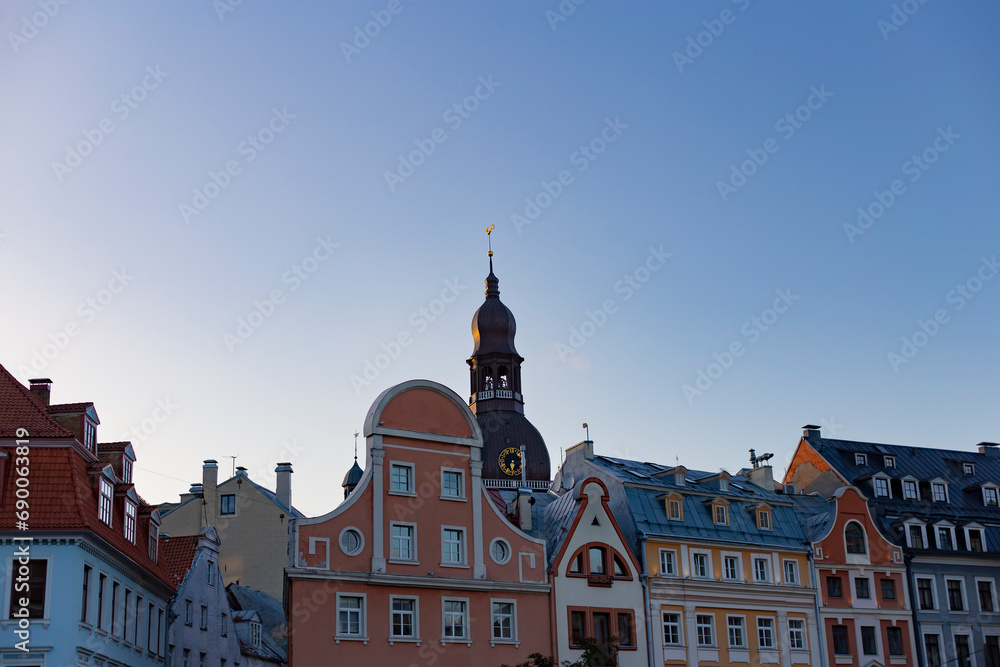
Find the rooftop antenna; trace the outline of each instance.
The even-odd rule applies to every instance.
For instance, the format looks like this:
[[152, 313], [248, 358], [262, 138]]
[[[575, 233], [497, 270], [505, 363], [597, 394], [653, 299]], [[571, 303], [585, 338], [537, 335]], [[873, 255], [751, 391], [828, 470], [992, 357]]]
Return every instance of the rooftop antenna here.
[[582, 423], [582, 427], [585, 429], [586, 435], [586, 440], [588, 441], [590, 440], [589, 433], [589, 426], [587, 422], [583, 422], [585, 423]]
[[232, 459], [232, 463], [233, 469], [232, 476], [235, 476], [235, 459], [239, 456], [237, 455], [233, 456], [224, 456], [224, 458], [230, 458]]
[[492, 264], [492, 258], [493, 254], [491, 244], [491, 234], [495, 227], [495, 225], [491, 225], [486, 229], [486, 233], [488, 238], [488, 254], [490, 265], [490, 272], [492, 273], [493, 269]]
[[357, 430], [354, 434], [355, 441], [354, 450], [354, 458], [356, 462], [357, 460], [357, 449], [359, 432]]

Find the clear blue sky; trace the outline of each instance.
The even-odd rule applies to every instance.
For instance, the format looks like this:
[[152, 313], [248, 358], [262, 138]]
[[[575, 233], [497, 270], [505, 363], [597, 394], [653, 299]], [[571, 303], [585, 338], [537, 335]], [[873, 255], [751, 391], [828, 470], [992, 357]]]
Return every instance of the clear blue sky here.
[[[151, 502], [174, 500], [214, 457], [228, 474], [232, 455], [268, 486], [277, 460], [294, 462], [293, 501], [309, 515], [333, 508], [367, 409], [382, 389], [410, 378], [432, 378], [467, 396], [471, 316], [482, 300], [489, 224], [502, 298], [517, 316], [526, 412], [548, 442], [551, 457], [582, 439], [585, 420], [599, 453], [733, 471], [746, 464], [748, 448], [774, 453], [779, 475], [806, 422], [843, 438], [964, 449], [1000, 437], [997, 400], [1000, 283], [990, 259], [1000, 254], [998, 203], [1000, 7], [987, 2], [901, 2], [837, 2], [585, 3], [561, 17], [558, 3], [360, 2], [275, 4], [245, 0], [229, 12], [210, 2], [53, 4], [15, 0], [0, 9], [0, 147], [0, 274], [4, 318], [0, 333], [0, 362], [22, 380], [49, 375], [57, 402], [95, 400], [104, 441], [130, 436], [138, 454], [137, 489]], [[376, 356], [402, 333], [409, 344], [389, 363]], [[234, 344], [240, 317], [261, 325]], [[361, 387], [366, 360], [387, 366]], [[858, 226], [859, 206], [875, 214]]]

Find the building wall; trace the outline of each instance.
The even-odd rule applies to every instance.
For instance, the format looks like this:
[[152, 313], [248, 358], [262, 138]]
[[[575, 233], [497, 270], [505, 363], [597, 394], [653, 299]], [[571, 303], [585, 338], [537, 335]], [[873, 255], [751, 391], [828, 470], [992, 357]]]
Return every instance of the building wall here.
[[[138, 667], [163, 665], [167, 650], [166, 636], [168, 595], [166, 585], [145, 576], [86, 538], [66, 535], [53, 542], [36, 538], [30, 547], [30, 559], [47, 559], [45, 619], [32, 621], [30, 625], [29, 653], [26, 657], [13, 646], [20, 640], [14, 633], [18, 622], [9, 618], [11, 607], [11, 577], [17, 564], [16, 545], [7, 538], [0, 541], [0, 566], [4, 575], [2, 619], [0, 623], [0, 653], [7, 655], [0, 664], [23, 664], [6, 660], [37, 656], [41, 665], [92, 665], [94, 659], [113, 660]], [[84, 565], [91, 567], [86, 622], [82, 621]], [[98, 590], [102, 573], [105, 577], [102, 620], [98, 622]], [[149, 603], [153, 603], [153, 632], [151, 642], [147, 635]], [[137, 594], [143, 598], [137, 623], [135, 606]], [[130, 592], [128, 609], [125, 604], [125, 590]], [[117, 597], [113, 593], [115, 582], [119, 585]]]
[[[960, 634], [969, 636], [976, 666], [982, 667], [986, 664], [983, 658], [987, 636], [1000, 637], [1000, 613], [981, 611], [977, 589], [977, 581], [991, 581], [994, 592], [993, 608], [998, 610], [997, 589], [1000, 584], [1000, 557], [986, 560], [956, 557], [952, 559], [945, 557], [917, 557], [911, 560], [909, 575], [912, 588], [914, 615], [917, 628], [917, 640], [922, 651], [926, 647], [926, 635], [938, 635], [943, 663], [955, 659], [955, 635]], [[964, 611], [950, 611], [946, 582], [950, 580], [961, 582], [964, 587]], [[928, 610], [921, 608], [916, 580], [928, 577], [933, 582], [934, 610]], [[924, 655], [924, 664], [929, 664], [929, 657]]]
[[[199, 657], [204, 654], [204, 664], [218, 666], [224, 658], [227, 665], [233, 665], [241, 660], [240, 648], [224, 584], [221, 578], [217, 561], [219, 556], [204, 549], [199, 549], [186, 576], [178, 590], [170, 608], [173, 620], [168, 630], [168, 640], [169, 656], [177, 667], [182, 667], [185, 649], [190, 657], [189, 665], [193, 667], [199, 664]], [[206, 608], [206, 621], [204, 630], [201, 623], [201, 606]], [[190, 622], [188, 622], [187, 609], [188, 601], [191, 608]]]
[[287, 513], [251, 483], [237, 476], [218, 485], [216, 495], [220, 498], [224, 495], [235, 494], [236, 510], [234, 515], [221, 515], [221, 501], [215, 503], [215, 518], [206, 516], [206, 504], [197, 497], [162, 516], [161, 530], [171, 535], [196, 535], [207, 525], [215, 525], [222, 542], [220, 549], [219, 563], [225, 585], [232, 582], [262, 591], [281, 601], [283, 593], [283, 570], [288, 561], [289, 518]]
[[[815, 590], [811, 585], [807, 556], [804, 552], [759, 547], [651, 539], [646, 544], [646, 557], [656, 660], [673, 665], [751, 664], [820, 665], [819, 632], [815, 611]], [[711, 552], [712, 578], [700, 579], [691, 576], [690, 556], [692, 549]], [[714, 647], [700, 649], [697, 644], [697, 618], [700, 614], [713, 618]], [[666, 644], [662, 617], [664, 612], [680, 616], [680, 644]], [[735, 555], [741, 559], [743, 580], [728, 582], [722, 579], [723, 556]], [[753, 581], [752, 559], [763, 555], [769, 557], [772, 583], [757, 583]], [[730, 616], [743, 618], [744, 647], [731, 646], [728, 634], [728, 620]], [[758, 639], [757, 617], [773, 619], [773, 648], [762, 647]], [[790, 648], [788, 620], [803, 621], [803, 648]], [[661, 571], [660, 549], [675, 551], [676, 575], [671, 576]], [[787, 584], [783, 578], [785, 560], [796, 563], [798, 584]]]
[[[286, 571], [290, 629], [289, 660], [296, 664], [321, 664], [335, 653], [341, 661], [377, 664], [517, 664], [533, 652], [552, 655], [549, 598], [544, 541], [525, 534], [505, 520], [481, 485], [481, 436], [473, 414], [455, 393], [431, 382], [414, 381], [390, 389], [377, 399], [366, 422], [367, 460], [365, 475], [346, 501], [324, 517], [296, 520], [293, 529], [293, 557]], [[392, 633], [390, 606], [394, 597], [416, 598], [416, 627], [413, 638]], [[466, 602], [468, 639], [456, 640], [443, 634], [444, 598]], [[513, 636], [509, 641], [492, 637], [493, 602], [512, 601], [516, 610]], [[443, 529], [463, 529], [463, 563], [455, 565], [444, 562]], [[413, 529], [415, 542], [411, 559], [393, 557], [392, 524]], [[340, 632], [342, 597], [362, 599], [359, 631]], [[461, 472], [463, 495], [447, 498], [442, 483], [442, 471]], [[411, 469], [412, 490], [393, 490], [392, 466]], [[363, 537], [359, 551], [352, 556], [341, 540], [350, 528]], [[503, 539], [508, 557], [497, 564], [490, 555], [494, 539]]]
[[[827, 657], [830, 665], [864, 665], [875, 659], [884, 665], [918, 665], [909, 594], [901, 548], [885, 538], [871, 517], [866, 499], [856, 487], [843, 487], [834, 493], [834, 519], [826, 535], [814, 544], [819, 592], [822, 600], [821, 617], [824, 626]], [[861, 525], [865, 541], [865, 554], [848, 553], [845, 531], [850, 523]], [[837, 653], [833, 638], [834, 626], [844, 626], [848, 640], [848, 653]], [[888, 627], [900, 628], [901, 653], [890, 655]], [[863, 628], [874, 628], [875, 652], [865, 654], [862, 638]], [[831, 597], [830, 578], [840, 579], [841, 597]], [[894, 599], [883, 596], [883, 580], [891, 581]], [[866, 586], [859, 587], [858, 580], [867, 581]]]
[[[639, 667], [648, 665], [648, 648], [644, 597], [641, 582], [641, 568], [618, 530], [602, 499], [608, 496], [606, 488], [595, 480], [589, 480], [583, 485], [581, 496], [585, 501], [553, 565], [554, 571], [555, 621], [557, 641], [557, 661], [577, 661], [582, 655], [582, 650], [571, 647], [571, 635], [569, 623], [571, 609], [588, 612], [599, 611], [611, 614], [613, 635], [619, 634], [615, 631], [616, 613], [632, 612], [634, 643], [630, 646], [619, 638], [618, 663], [623, 667]], [[611, 546], [621, 556], [628, 571], [628, 579], [615, 577], [609, 584], [590, 582], [587, 576], [575, 576], [569, 573], [570, 561], [577, 550], [591, 546]], [[605, 564], [609, 573], [613, 572], [613, 560]]]

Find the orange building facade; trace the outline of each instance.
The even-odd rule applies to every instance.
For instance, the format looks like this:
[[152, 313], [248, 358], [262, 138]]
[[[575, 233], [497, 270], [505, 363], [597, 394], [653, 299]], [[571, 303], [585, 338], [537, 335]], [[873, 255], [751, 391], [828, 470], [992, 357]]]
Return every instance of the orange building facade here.
[[817, 496], [802, 498], [801, 502], [809, 505], [814, 514], [812, 533], [818, 587], [822, 601], [820, 617], [823, 628], [828, 664], [861, 666], [871, 664], [913, 666], [918, 664], [915, 648], [911, 609], [902, 550], [884, 537], [870, 515], [867, 500], [855, 486], [845, 486], [836, 491], [829, 501]]
[[289, 664], [456, 665], [518, 663], [534, 652], [551, 655], [554, 647], [544, 540], [525, 533], [508, 521], [482, 484], [482, 433], [473, 412], [452, 390], [431, 381], [412, 380], [386, 390], [375, 401], [364, 423], [367, 449], [365, 471], [342, 505], [322, 517], [295, 520], [290, 539], [290, 562], [286, 572], [286, 606], [290, 620]]

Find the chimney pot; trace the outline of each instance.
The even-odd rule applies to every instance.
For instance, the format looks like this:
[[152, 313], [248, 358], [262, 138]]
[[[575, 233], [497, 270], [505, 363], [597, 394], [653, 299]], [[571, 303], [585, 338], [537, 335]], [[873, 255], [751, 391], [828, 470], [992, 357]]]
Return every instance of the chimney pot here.
[[50, 405], [50, 397], [52, 380], [48, 378], [36, 378], [29, 380], [30, 388], [30, 392], [39, 398], [46, 407]]

